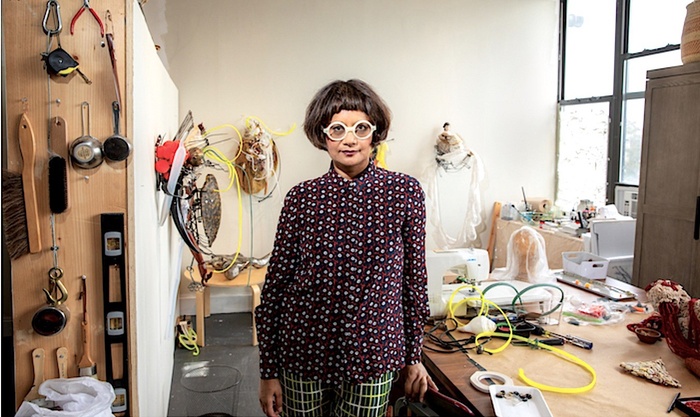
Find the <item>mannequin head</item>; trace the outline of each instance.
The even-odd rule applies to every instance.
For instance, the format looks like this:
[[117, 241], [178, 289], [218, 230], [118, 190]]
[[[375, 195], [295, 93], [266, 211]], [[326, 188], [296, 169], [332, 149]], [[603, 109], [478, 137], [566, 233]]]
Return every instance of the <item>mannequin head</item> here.
[[508, 247], [508, 268], [511, 273], [511, 278], [524, 281], [533, 282], [539, 281], [541, 277], [548, 273], [548, 265], [546, 257], [545, 246], [543, 237], [532, 228], [526, 226], [517, 230], [511, 235]]

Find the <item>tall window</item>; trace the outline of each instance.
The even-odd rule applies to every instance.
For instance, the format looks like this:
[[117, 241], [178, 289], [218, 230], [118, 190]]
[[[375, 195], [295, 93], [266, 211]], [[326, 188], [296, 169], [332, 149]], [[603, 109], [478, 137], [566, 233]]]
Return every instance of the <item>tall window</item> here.
[[561, 0], [560, 74], [556, 204], [564, 210], [569, 210], [577, 205], [580, 200], [591, 200], [598, 206], [614, 202], [615, 185], [638, 185], [644, 110], [644, 94], [647, 70], [681, 65], [679, 45], [687, 4], [692, 0]]

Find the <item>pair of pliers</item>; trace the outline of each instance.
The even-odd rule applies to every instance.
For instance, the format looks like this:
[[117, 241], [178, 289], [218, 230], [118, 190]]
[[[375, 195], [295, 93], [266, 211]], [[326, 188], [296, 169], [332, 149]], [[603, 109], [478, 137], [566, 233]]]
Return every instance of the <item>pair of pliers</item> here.
[[102, 37], [104, 37], [104, 26], [100, 18], [93, 8], [90, 7], [89, 0], [83, 0], [83, 4], [73, 18], [71, 22], [70, 29], [71, 34], [74, 34], [74, 28], [75, 24], [80, 16], [86, 9], [90, 11], [94, 18], [100, 26], [100, 32]]

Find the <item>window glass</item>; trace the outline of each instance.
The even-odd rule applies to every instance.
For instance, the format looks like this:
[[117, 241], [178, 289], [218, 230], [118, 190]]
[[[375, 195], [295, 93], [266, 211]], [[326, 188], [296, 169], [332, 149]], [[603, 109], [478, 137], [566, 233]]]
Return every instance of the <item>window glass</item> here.
[[597, 1], [583, 0], [570, 0], [567, 4], [565, 57], [564, 74], [564, 100], [579, 98], [612, 95], [613, 89], [614, 53], [616, 6], [616, 0], [601, 0]]
[[620, 182], [625, 184], [634, 185], [638, 185], [639, 181], [641, 154], [642, 134], [644, 121], [644, 99], [634, 99], [623, 101], [622, 130], [620, 164]]
[[639, 52], [648, 49], [660, 48], [671, 44], [675, 45], [680, 44], [681, 33], [686, 12], [686, 7], [690, 0], [630, 0], [630, 9], [628, 48], [629, 53]]
[[557, 161], [557, 175], [558, 185], [556, 205], [561, 209], [567, 212], [576, 206], [580, 200], [591, 200], [599, 207], [605, 204], [607, 173], [608, 134], [609, 102], [597, 103], [577, 104], [562, 106], [559, 113], [559, 151]]
[[680, 50], [675, 50], [667, 52], [644, 56], [627, 60], [625, 68], [625, 93], [636, 92], [645, 92], [647, 71], [649, 70], [669, 67], [681, 65]]

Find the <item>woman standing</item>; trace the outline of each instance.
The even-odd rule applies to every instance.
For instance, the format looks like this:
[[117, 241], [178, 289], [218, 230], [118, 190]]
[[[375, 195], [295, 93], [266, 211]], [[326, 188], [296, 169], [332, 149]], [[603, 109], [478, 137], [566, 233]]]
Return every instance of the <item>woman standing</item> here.
[[369, 85], [359, 80], [332, 82], [318, 91], [307, 108], [304, 131], [315, 148], [327, 151], [332, 161], [328, 172], [320, 177], [300, 183], [287, 194], [278, 224], [273, 253], [269, 265], [260, 305], [255, 312], [259, 337], [261, 378], [260, 397], [261, 407], [267, 416], [278, 416], [282, 410], [285, 416], [380, 416], [385, 415], [392, 383], [400, 370], [403, 374], [405, 395], [412, 400], [422, 400], [428, 386], [435, 387], [420, 361], [423, 330], [428, 313], [425, 255], [425, 213], [424, 194], [417, 180], [407, 175], [381, 169], [370, 162], [372, 149], [387, 138], [391, 117], [388, 107]]

